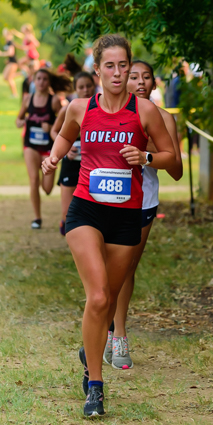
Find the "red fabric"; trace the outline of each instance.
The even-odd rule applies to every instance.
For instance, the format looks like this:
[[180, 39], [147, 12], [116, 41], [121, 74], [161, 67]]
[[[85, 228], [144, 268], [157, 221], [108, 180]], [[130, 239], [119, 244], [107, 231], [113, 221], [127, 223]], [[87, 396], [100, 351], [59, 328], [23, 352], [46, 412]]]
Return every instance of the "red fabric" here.
[[119, 152], [123, 147], [124, 144], [129, 144], [137, 147], [142, 151], [146, 151], [147, 140], [142, 127], [137, 109], [137, 99], [135, 96], [136, 108], [136, 113], [126, 109], [132, 97], [130, 93], [127, 103], [121, 110], [116, 113], [112, 114], [107, 113], [100, 108], [97, 94], [95, 98], [97, 106], [89, 110], [89, 106], [92, 98], [88, 101], [87, 109], [81, 127], [81, 152], [82, 156], [80, 173], [77, 187], [73, 195], [93, 202], [97, 202], [89, 193], [89, 172], [97, 168], [132, 169], [132, 176], [131, 199], [126, 202], [118, 204], [112, 203], [105, 204], [122, 208], [141, 208], [143, 195], [142, 188], [142, 181], [141, 166], [130, 166]]

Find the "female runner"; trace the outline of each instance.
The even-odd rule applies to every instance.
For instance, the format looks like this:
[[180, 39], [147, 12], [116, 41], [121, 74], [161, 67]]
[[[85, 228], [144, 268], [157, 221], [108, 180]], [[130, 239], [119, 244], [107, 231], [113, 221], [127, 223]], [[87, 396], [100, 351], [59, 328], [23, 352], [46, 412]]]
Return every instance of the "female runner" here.
[[152, 164], [154, 168], [167, 168], [175, 163], [175, 154], [172, 142], [158, 109], [149, 100], [139, 99], [128, 93], [126, 86], [131, 62], [131, 51], [127, 40], [118, 34], [99, 37], [93, 50], [96, 72], [102, 79], [103, 95], [96, 94], [89, 101], [85, 99], [74, 99], [68, 107], [64, 124], [54, 143], [50, 156], [43, 161], [42, 168], [45, 175], [51, 173], [56, 169], [58, 161], [67, 153], [81, 130], [81, 152], [82, 156], [80, 174], [76, 190], [67, 215], [66, 224], [66, 237], [86, 292], [86, 303], [82, 323], [85, 352], [90, 375], [88, 392], [84, 410], [85, 416], [104, 415], [103, 400], [102, 358], [107, 338], [108, 328], [115, 313], [117, 297], [134, 257], [136, 248], [141, 239], [142, 178], [141, 165], [148, 164], [148, 155], [146, 149], [148, 134], [152, 137], [158, 151], [152, 155]]
[[28, 23], [21, 26], [21, 32], [18, 31], [14, 29], [13, 28], [12, 32], [15, 36], [21, 39], [22, 39], [22, 45], [15, 43], [15, 47], [25, 52], [25, 56], [24, 56], [18, 60], [18, 65], [20, 69], [24, 71], [28, 74], [29, 70], [28, 66], [31, 60], [32, 61], [33, 60], [39, 64], [38, 57], [39, 59], [39, 53], [37, 49], [40, 45], [40, 43], [36, 38], [34, 34], [33, 27], [31, 24]]
[[[65, 222], [68, 209], [73, 197], [73, 194], [77, 184], [79, 175], [81, 157], [80, 148], [80, 134], [79, 136], [79, 140], [76, 140], [74, 144], [70, 150], [65, 156], [62, 160], [61, 169], [59, 178], [58, 183], [61, 189], [61, 199], [62, 219], [60, 223], [60, 233], [65, 237]], [[90, 98], [94, 94], [95, 90], [95, 86], [94, 81], [92, 77], [89, 73], [83, 71], [76, 74], [74, 78], [73, 84], [78, 98]], [[54, 141], [61, 128], [64, 121], [66, 112], [68, 105], [62, 108], [59, 113], [51, 130], [51, 136]]]
[[4, 47], [5, 52], [1, 51], [0, 52], [0, 56], [8, 59], [8, 61], [3, 71], [3, 77], [5, 81], [7, 81], [11, 90], [13, 98], [18, 96], [15, 80], [14, 79], [18, 66], [15, 54], [15, 48], [13, 42], [13, 35], [11, 31], [6, 28], [4, 28], [2, 34], [6, 41], [6, 43]]
[[[49, 155], [54, 141], [50, 138], [50, 130], [61, 107], [60, 101], [57, 95], [50, 95], [50, 87], [54, 92], [63, 89], [67, 91], [71, 90], [71, 83], [69, 78], [63, 75], [57, 76], [44, 68], [38, 70], [35, 75], [35, 85], [36, 91], [34, 95], [29, 94], [25, 96], [19, 113], [16, 122], [18, 128], [22, 127], [26, 124], [26, 130], [24, 140], [24, 155], [30, 182], [30, 195], [35, 217], [31, 224], [32, 229], [40, 229], [42, 224], [41, 215], [41, 206], [39, 190], [40, 181], [39, 172], [41, 168], [41, 164], [44, 158]], [[54, 174], [46, 176], [42, 175], [42, 189], [49, 195], [53, 187], [54, 179]]]
[[[157, 175], [157, 170], [149, 167], [143, 167], [143, 195], [142, 218], [141, 225], [142, 229], [141, 234], [141, 241], [137, 248], [134, 261], [131, 266], [118, 297], [116, 313], [114, 319], [114, 335], [111, 329], [108, 333], [108, 338], [104, 353], [104, 359], [106, 363], [111, 364], [115, 368], [120, 369], [124, 369], [133, 367], [133, 363], [129, 353], [128, 340], [126, 336], [126, 331], [125, 326], [127, 315], [128, 307], [134, 287], [134, 277], [136, 269], [146, 244], [147, 239], [157, 212], [157, 207], [159, 203], [158, 199], [159, 183]], [[141, 61], [134, 61], [131, 67], [127, 87], [130, 93], [134, 93], [137, 97], [145, 99], [150, 99], [150, 94], [156, 87], [153, 69], [148, 63]], [[176, 124], [173, 116], [166, 111], [158, 107], [158, 109], [165, 123], [167, 129], [172, 139], [176, 156], [176, 160], [172, 168], [168, 167], [166, 169], [168, 173], [174, 180], [178, 181], [182, 176], [182, 163], [180, 150], [178, 141]], [[147, 148], [153, 152], [156, 150], [150, 140]]]

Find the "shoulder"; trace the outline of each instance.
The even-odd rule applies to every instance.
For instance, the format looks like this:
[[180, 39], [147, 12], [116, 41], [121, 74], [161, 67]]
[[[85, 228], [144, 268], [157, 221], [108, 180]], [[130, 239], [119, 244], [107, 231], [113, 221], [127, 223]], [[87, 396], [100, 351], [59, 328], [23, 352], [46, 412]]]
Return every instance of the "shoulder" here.
[[136, 98], [138, 99], [138, 111], [141, 117], [147, 117], [149, 118], [151, 116], [159, 116], [159, 111], [157, 107], [154, 103], [147, 99]]
[[71, 101], [72, 102], [68, 105], [67, 112], [68, 113], [75, 113], [82, 112], [82, 110], [86, 110], [88, 103], [89, 99], [87, 97], [86, 99], [82, 98], [76, 98]]
[[28, 108], [32, 99], [33, 95], [33, 94], [28, 93], [28, 95], [27, 93], [24, 99], [25, 106]]
[[170, 124], [171, 125], [176, 125], [175, 120], [172, 114], [171, 114], [167, 111], [159, 107], [156, 108], [159, 110], [159, 111], [161, 115], [165, 122], [166, 123]]
[[52, 109], [57, 111], [57, 113], [60, 108], [61, 110], [61, 104], [59, 96], [56, 94], [55, 93], [52, 97], [51, 102]]

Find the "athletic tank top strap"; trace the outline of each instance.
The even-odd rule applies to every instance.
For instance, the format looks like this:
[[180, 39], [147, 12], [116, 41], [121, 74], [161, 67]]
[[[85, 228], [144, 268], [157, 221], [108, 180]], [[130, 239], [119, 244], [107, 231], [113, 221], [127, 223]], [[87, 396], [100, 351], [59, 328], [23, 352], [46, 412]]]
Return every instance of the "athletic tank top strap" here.
[[[96, 99], [96, 94], [92, 96], [89, 102], [88, 111], [89, 111], [98, 107]], [[98, 95], [100, 95], [99, 93]]]
[[126, 109], [136, 114], [137, 113], [136, 106], [136, 97], [133, 93], [131, 97], [129, 100], [128, 104], [127, 104], [125, 109]]

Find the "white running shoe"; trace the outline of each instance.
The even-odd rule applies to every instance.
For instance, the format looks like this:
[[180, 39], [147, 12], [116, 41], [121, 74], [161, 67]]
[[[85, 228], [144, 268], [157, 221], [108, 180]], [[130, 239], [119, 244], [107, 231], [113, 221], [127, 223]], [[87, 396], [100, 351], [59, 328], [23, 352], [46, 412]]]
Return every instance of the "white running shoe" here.
[[113, 337], [112, 352], [112, 366], [117, 369], [128, 369], [133, 367], [133, 363], [131, 358], [129, 354], [128, 338], [126, 337]]
[[113, 337], [113, 333], [112, 331], [108, 331], [108, 337], [105, 348], [103, 356], [103, 360], [108, 364], [111, 365], [112, 363], [112, 345]]

